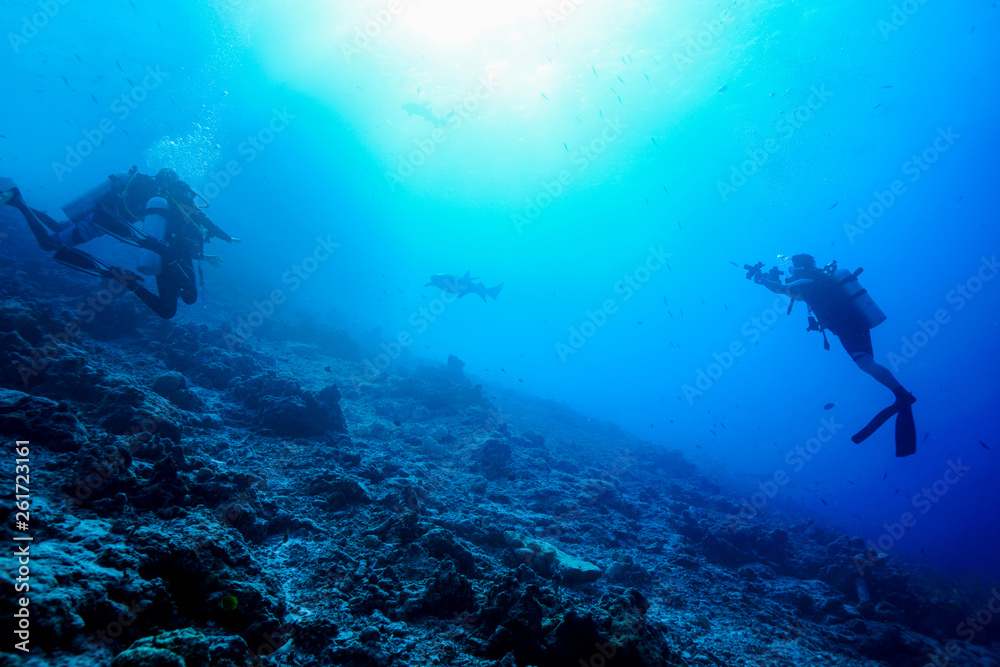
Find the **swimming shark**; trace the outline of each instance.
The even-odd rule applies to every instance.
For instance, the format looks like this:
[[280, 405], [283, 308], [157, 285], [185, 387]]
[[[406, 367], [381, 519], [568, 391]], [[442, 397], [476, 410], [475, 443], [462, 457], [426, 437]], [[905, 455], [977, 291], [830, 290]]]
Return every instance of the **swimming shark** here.
[[424, 285], [436, 287], [447, 293], [455, 294], [460, 298], [468, 293], [478, 294], [485, 303], [487, 295], [496, 300], [503, 283], [491, 288], [487, 288], [481, 283], [471, 282], [479, 278], [472, 278], [468, 270], [464, 276], [459, 276], [448, 274], [438, 274], [430, 276], [430, 282]]
[[430, 108], [430, 102], [425, 102], [418, 104], [413, 102], [402, 105], [402, 109], [406, 111], [408, 115], [419, 116], [430, 122], [436, 127], [444, 127], [454, 112], [450, 112], [444, 116], [437, 116]]

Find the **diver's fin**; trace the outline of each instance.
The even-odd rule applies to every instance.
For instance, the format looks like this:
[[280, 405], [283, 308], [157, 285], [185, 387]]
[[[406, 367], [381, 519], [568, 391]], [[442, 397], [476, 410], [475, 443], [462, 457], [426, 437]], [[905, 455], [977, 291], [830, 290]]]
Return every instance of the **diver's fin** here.
[[59, 263], [87, 274], [102, 278], [119, 280], [128, 290], [135, 290], [142, 281], [142, 277], [131, 272], [108, 264], [74, 247], [62, 247], [52, 257]]
[[69, 267], [97, 277], [108, 278], [113, 277], [112, 272], [112, 266], [101, 261], [84, 252], [73, 247], [63, 247], [57, 251], [53, 257], [54, 260]]
[[904, 457], [912, 455], [916, 453], [916, 435], [915, 426], [911, 405], [904, 403], [899, 406], [895, 427], [896, 453], [896, 457]]
[[856, 443], [861, 443], [869, 437], [894, 415], [899, 411], [899, 403], [894, 403], [880, 412], [860, 431], [851, 437], [852, 441]]
[[128, 223], [121, 220], [110, 214], [105, 215], [94, 215], [93, 224], [103, 232], [123, 242], [137, 247], [144, 248], [151, 237]]
[[486, 293], [496, 301], [497, 297], [501, 290], [503, 283], [502, 283], [494, 287], [486, 289]]

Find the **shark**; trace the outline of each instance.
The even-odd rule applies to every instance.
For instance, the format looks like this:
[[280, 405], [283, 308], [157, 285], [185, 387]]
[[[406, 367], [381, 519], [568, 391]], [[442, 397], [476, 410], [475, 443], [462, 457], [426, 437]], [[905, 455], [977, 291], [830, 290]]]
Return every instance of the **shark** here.
[[424, 102], [419, 104], [414, 102], [410, 102], [402, 105], [402, 109], [406, 111], [409, 115], [421, 117], [430, 122], [436, 127], [444, 127], [447, 123], [454, 112], [449, 112], [443, 116], [437, 116], [430, 108], [430, 102]]
[[438, 274], [430, 276], [430, 282], [426, 283], [424, 287], [437, 287], [445, 292], [456, 295], [460, 298], [470, 293], [479, 295], [486, 303], [486, 295], [490, 296], [495, 302], [504, 283], [487, 289], [482, 283], [472, 282], [479, 279], [471, 277], [471, 272], [467, 271], [463, 277], [449, 274]]

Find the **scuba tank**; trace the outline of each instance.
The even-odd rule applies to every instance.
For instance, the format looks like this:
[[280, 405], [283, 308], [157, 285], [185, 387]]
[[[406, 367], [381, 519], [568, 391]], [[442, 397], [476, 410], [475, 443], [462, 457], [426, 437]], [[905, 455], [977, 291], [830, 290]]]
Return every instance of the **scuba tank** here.
[[845, 301], [849, 307], [862, 317], [869, 329], [876, 327], [887, 319], [885, 315], [864, 288], [859, 284], [858, 277], [864, 269], [860, 268], [853, 272], [837, 267], [836, 260], [827, 266], [824, 270], [844, 293]]
[[[166, 235], [167, 225], [167, 216], [169, 212], [168, 203], [163, 197], [153, 197], [146, 203], [146, 213], [142, 221], [141, 229], [145, 235], [163, 241]], [[160, 275], [162, 268], [162, 258], [158, 253], [142, 247], [139, 254], [137, 270], [145, 275]]]
[[95, 208], [107, 195], [127, 182], [129, 174], [122, 173], [111, 175], [100, 184], [85, 192], [61, 207], [70, 221], [77, 223], [85, 219], [92, 214]]

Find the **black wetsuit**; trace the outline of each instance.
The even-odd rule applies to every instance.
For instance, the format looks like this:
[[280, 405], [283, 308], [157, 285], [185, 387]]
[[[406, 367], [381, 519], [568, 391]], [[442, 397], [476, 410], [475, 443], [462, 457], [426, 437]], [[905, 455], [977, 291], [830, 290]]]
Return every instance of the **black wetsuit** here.
[[197, 282], [193, 260], [203, 258], [204, 242], [213, 237], [232, 242], [231, 236], [213, 223], [195, 203], [192, 191], [183, 181], [164, 182], [137, 172], [121, 180], [113, 176], [113, 188], [103, 196], [89, 213], [75, 224], [57, 221], [43, 212], [28, 207], [18, 193], [9, 203], [22, 212], [43, 250], [51, 251], [84, 243], [104, 233], [109, 233], [125, 240], [133, 239], [135, 230], [130, 226], [145, 217], [150, 198], [163, 197], [167, 202], [167, 209], [162, 212], [167, 221], [165, 237], [161, 240], [152, 240], [139, 244], [161, 256], [161, 272], [156, 276], [157, 294], [145, 289], [136, 278], [122, 282], [159, 316], [167, 320], [175, 315], [178, 297], [189, 305], [197, 301]]
[[138, 285], [132, 290], [143, 302], [164, 319], [172, 318], [176, 312], [178, 297], [190, 306], [197, 301], [197, 282], [193, 259], [202, 258], [205, 240], [215, 237], [231, 242], [232, 238], [214, 223], [196, 206], [191, 191], [183, 182], [179, 182], [166, 193], [153, 178], [137, 173], [129, 179], [123, 191], [109, 193], [102, 202], [105, 210], [99, 208], [95, 215], [109, 216], [109, 212], [132, 223], [141, 219], [146, 215], [146, 204], [152, 197], [163, 197], [168, 201], [166, 233], [162, 243], [148, 247], [161, 256], [162, 264], [161, 272], [156, 276], [157, 295]]
[[873, 348], [870, 329], [866, 320], [850, 300], [846, 299], [844, 291], [831, 276], [818, 269], [803, 271], [802, 279], [810, 281], [800, 285], [797, 280], [787, 286], [794, 293], [806, 302], [822, 326], [837, 335], [846, 351], [855, 359], [864, 354], [873, 355]]

